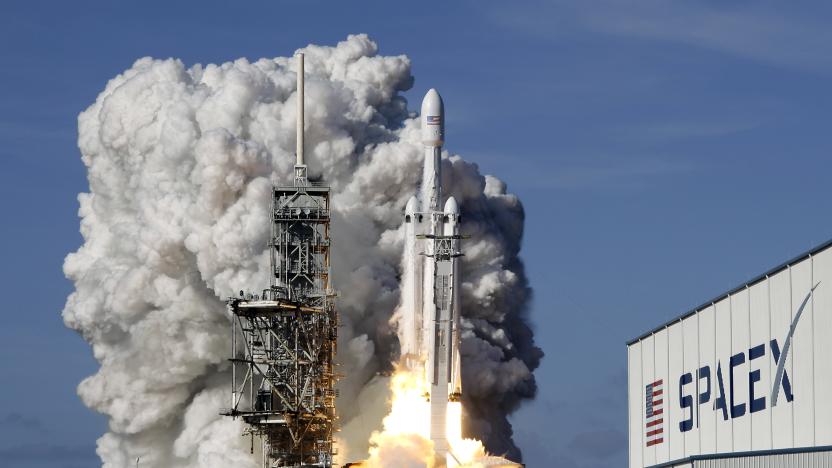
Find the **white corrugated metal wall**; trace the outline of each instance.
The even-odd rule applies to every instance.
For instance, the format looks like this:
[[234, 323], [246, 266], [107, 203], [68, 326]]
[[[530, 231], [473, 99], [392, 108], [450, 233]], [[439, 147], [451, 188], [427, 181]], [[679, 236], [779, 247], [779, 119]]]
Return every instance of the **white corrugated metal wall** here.
[[[628, 370], [630, 467], [645, 467], [702, 454], [751, 451], [832, 445], [832, 338], [832, 261], [832, 248], [826, 248], [775, 273], [743, 288], [631, 344], [628, 348]], [[649, 447], [645, 443], [645, 386], [658, 379], [664, 380], [664, 442]], [[785, 372], [793, 394], [793, 401], [786, 401], [785, 379], [781, 379], [777, 406], [772, 407], [771, 398], [777, 367], [774, 355], [783, 351], [793, 318], [814, 284], [819, 284], [796, 324], [785, 364]], [[690, 418], [690, 410], [681, 408], [680, 399], [683, 395], [694, 396], [693, 429], [682, 433], [679, 423]], [[717, 373], [723, 378], [726, 412], [713, 406], [719, 393]], [[751, 392], [765, 400], [765, 409], [752, 412], [750, 406]], [[692, 373], [693, 381], [681, 387], [680, 376]], [[698, 377], [697, 370], [708, 367], [710, 381], [703, 375]], [[698, 396], [707, 394], [710, 389], [708, 400], [700, 404]], [[753, 466], [749, 465], [706, 465], [711, 466]], [[734, 367], [729, 361], [736, 355]], [[765, 355], [759, 356], [761, 344]], [[753, 390], [750, 374], [754, 372]], [[732, 413], [731, 405], [738, 409]]]
[[760, 456], [739, 457], [723, 459], [697, 460], [693, 463], [692, 468], [804, 468], [832, 468], [832, 452], [815, 452], [813, 453], [802, 453]]
[[686, 461], [665, 468], [797, 468], [832, 468], [832, 452], [810, 452], [808, 453], [798, 453], [752, 456]]

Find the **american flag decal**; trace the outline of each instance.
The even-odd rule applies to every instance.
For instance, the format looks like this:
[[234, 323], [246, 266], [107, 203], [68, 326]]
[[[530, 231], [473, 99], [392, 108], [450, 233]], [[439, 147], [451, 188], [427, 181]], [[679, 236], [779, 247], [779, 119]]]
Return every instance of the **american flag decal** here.
[[660, 379], [646, 386], [646, 413], [645, 417], [646, 423], [646, 446], [648, 447], [663, 443], [663, 394], [662, 385], [663, 381]]
[[428, 115], [426, 118], [426, 123], [429, 125], [439, 125], [440, 123], [440, 116], [434, 116]]

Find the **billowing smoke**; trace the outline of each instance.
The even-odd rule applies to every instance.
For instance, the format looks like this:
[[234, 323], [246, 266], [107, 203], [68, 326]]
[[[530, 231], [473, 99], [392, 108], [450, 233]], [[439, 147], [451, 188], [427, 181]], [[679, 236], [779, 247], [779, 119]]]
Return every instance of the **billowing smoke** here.
[[[123, 468], [141, 457], [142, 467], [256, 467], [240, 423], [217, 415], [230, 401], [230, 328], [224, 298], [242, 289], [258, 291], [267, 285], [270, 185], [275, 181], [291, 181], [295, 132], [295, 61], [283, 57], [186, 68], [182, 61], [144, 58], [110, 81], [94, 103], [79, 116], [79, 145], [88, 174], [90, 192], [79, 195], [83, 246], [65, 259], [65, 275], [76, 284], [63, 312], [64, 321], [90, 343], [101, 368], [77, 388], [85, 405], [109, 417], [109, 432], [97, 441], [104, 467]], [[398, 356], [398, 343], [391, 317], [399, 301], [402, 212], [408, 198], [418, 191], [422, 160], [418, 124], [400, 93], [413, 84], [408, 57], [377, 55], [377, 45], [365, 36], [357, 34], [333, 47], [306, 46], [306, 92], [307, 158], [311, 175], [325, 178], [333, 189], [333, 273], [342, 325], [339, 336], [341, 438], [348, 457], [364, 457], [368, 438], [386, 412], [387, 387], [384, 376]], [[444, 187], [461, 202], [465, 240], [463, 263], [463, 378], [468, 435], [481, 438], [492, 453], [518, 455], [506, 417], [522, 400], [535, 395], [534, 371], [542, 355], [523, 316], [531, 295], [518, 254], [523, 226], [523, 206], [496, 177], [480, 175], [477, 166], [455, 155], [443, 158]]]

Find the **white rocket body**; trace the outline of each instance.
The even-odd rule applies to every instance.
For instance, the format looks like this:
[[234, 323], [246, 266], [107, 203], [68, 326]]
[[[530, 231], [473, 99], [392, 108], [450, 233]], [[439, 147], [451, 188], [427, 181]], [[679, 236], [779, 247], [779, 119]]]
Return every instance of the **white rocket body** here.
[[422, 142], [424, 146], [425, 156], [422, 191], [422, 208], [427, 212], [436, 212], [440, 211], [441, 195], [441, 152], [444, 141], [444, 107], [441, 98], [435, 89], [431, 89], [424, 97], [421, 108]]
[[[457, 201], [451, 196], [442, 207], [441, 172], [441, 153], [444, 140], [444, 110], [441, 96], [432, 88], [423, 99], [421, 119], [425, 155], [421, 197], [421, 203], [415, 197], [410, 199], [405, 210], [405, 263], [403, 296], [404, 312], [400, 331], [402, 355], [407, 366], [415, 370], [424, 369], [430, 388], [428, 397], [430, 402], [430, 436], [441, 464], [449, 451], [448, 436], [448, 401], [459, 401], [461, 393], [459, 318], [459, 234], [458, 229], [460, 217]], [[453, 427], [459, 427], [460, 422], [455, 422]]]
[[422, 338], [424, 325], [422, 311], [423, 296], [422, 291], [424, 264], [422, 241], [416, 237], [422, 234], [422, 221], [423, 217], [418, 199], [413, 195], [408, 202], [405, 211], [405, 227], [404, 266], [403, 279], [405, 283], [402, 289], [402, 301], [405, 313], [402, 317], [399, 334], [402, 357], [409, 368], [415, 368], [423, 364]]

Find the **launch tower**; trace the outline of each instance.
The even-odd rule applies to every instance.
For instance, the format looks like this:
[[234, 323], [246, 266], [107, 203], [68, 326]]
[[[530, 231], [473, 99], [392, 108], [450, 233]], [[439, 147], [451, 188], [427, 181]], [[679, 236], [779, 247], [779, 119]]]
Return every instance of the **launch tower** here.
[[246, 433], [262, 439], [263, 468], [292, 467], [331, 467], [333, 462], [333, 435], [335, 420], [335, 384], [334, 359], [336, 350], [337, 316], [334, 306], [334, 293], [330, 281], [330, 189], [322, 183], [308, 180], [303, 151], [304, 93], [303, 54], [298, 54], [298, 106], [297, 151], [293, 186], [275, 186], [272, 192], [270, 252], [270, 286], [259, 295], [241, 291], [240, 296], [227, 300], [232, 315], [232, 379], [231, 408], [222, 414], [242, 418], [248, 425]]

